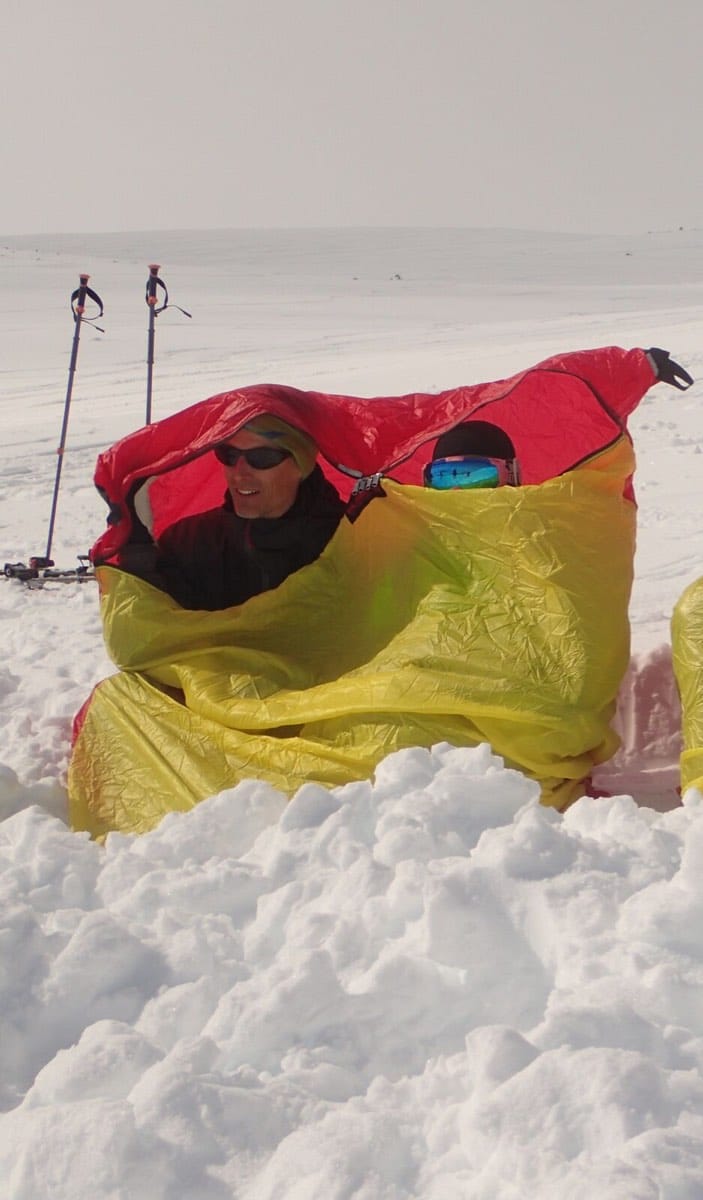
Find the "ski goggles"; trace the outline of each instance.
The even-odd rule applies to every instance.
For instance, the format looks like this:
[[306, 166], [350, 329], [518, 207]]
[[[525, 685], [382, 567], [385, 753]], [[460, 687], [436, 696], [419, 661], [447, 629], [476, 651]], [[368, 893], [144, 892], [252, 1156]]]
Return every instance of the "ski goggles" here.
[[222, 443], [214, 447], [215, 456], [220, 463], [233, 468], [242, 457], [250, 468], [259, 471], [265, 471], [277, 467], [286, 459], [292, 457], [291, 453], [287, 450], [274, 447], [262, 446], [245, 449], [241, 449], [226, 443]]
[[486, 488], [493, 488], [505, 485], [515, 486], [519, 485], [519, 470], [516, 458], [508, 460], [483, 456], [470, 456], [466, 455], [436, 459], [428, 463], [424, 469], [423, 480], [425, 486], [439, 490]]

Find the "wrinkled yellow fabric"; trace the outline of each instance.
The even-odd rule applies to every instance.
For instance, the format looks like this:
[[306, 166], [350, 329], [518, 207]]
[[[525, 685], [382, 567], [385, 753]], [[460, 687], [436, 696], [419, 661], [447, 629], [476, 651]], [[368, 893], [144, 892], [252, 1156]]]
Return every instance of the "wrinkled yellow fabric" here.
[[693, 786], [703, 792], [703, 578], [689, 585], [676, 604], [672, 618], [672, 654], [674, 671], [681, 699], [683, 748], [680, 760], [681, 788], [682, 792]]
[[290, 795], [306, 780], [330, 786], [369, 777], [382, 757], [401, 747], [447, 742], [466, 746], [488, 741], [499, 755], [540, 782], [544, 801], [561, 807], [579, 793], [578, 782], [615, 751], [618, 739], [609, 727], [619, 683], [629, 659], [628, 603], [632, 577], [635, 507], [621, 495], [634, 466], [630, 441], [624, 440], [568, 474], [535, 487], [444, 493], [385, 482], [387, 497], [372, 500], [352, 525], [345, 518], [319, 560], [290, 577], [278, 588], [220, 612], [187, 611], [148, 584], [113, 568], [98, 569], [106, 644], [120, 672], [97, 687], [75, 745], [68, 777], [72, 824], [98, 836], [111, 829], [143, 832], [169, 811], [185, 809], [245, 778], [261, 778]]

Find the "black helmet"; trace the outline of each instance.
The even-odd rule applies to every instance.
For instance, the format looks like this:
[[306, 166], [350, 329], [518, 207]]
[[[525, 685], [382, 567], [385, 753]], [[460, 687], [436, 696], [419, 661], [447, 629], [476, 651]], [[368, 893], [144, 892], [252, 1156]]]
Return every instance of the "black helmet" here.
[[478, 420], [468, 420], [457, 425], [440, 435], [434, 448], [433, 459], [444, 458], [465, 455], [476, 455], [510, 460], [515, 457], [515, 449], [511, 439], [501, 428], [489, 422]]

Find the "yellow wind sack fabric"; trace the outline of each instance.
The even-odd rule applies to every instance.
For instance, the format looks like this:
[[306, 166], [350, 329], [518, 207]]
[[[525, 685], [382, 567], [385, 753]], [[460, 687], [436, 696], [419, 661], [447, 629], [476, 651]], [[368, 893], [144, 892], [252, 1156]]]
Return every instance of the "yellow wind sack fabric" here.
[[672, 619], [672, 648], [673, 666], [681, 700], [683, 749], [680, 760], [681, 788], [682, 792], [693, 786], [703, 792], [703, 578], [692, 583], [684, 592], [675, 607]]
[[183, 810], [247, 777], [265, 780], [289, 795], [307, 780], [330, 786], [370, 777], [378, 761], [398, 748], [446, 741], [462, 747], [488, 741], [496, 752], [541, 783], [544, 801], [561, 806], [579, 791], [574, 785], [614, 752], [618, 741], [609, 724], [629, 654], [628, 606], [632, 575], [636, 512], [622, 490], [634, 467], [630, 442], [625, 438], [578, 468], [538, 486], [444, 493], [383, 481], [387, 496], [372, 500], [353, 524], [344, 519], [320, 558], [275, 589], [222, 612], [187, 611], [148, 584], [112, 567], [98, 568], [105, 639], [119, 673], [98, 685], [85, 711], [70, 765], [69, 789], [72, 825], [98, 836], [110, 830], [145, 831], [172, 810]]

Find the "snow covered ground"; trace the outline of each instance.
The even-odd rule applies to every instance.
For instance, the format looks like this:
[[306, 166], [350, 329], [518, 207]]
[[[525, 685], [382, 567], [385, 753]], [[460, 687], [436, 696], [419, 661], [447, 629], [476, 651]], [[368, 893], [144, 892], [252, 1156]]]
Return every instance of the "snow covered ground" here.
[[[697, 1200], [703, 1193], [703, 936], [700, 891], [703, 856], [703, 802], [693, 793], [675, 808], [676, 702], [668, 664], [668, 621], [677, 596], [703, 569], [700, 383], [683, 396], [660, 384], [644, 401], [630, 423], [638, 456], [639, 539], [632, 609], [634, 663], [620, 715], [626, 747], [601, 778], [624, 797], [581, 801], [563, 817], [537, 806], [534, 786], [502, 767], [486, 748], [405, 751], [382, 764], [374, 778], [330, 793], [305, 787], [289, 805], [262, 784], [244, 783], [139, 839], [111, 836], [103, 849], [66, 830], [63, 785], [71, 718], [93, 684], [112, 669], [102, 647], [95, 591], [90, 583], [35, 591], [0, 581], [0, 816], [0, 1103], [0, 1181], [9, 1200], [542, 1200], [599, 1196], [607, 1200]], [[678, 230], [623, 238], [447, 230], [321, 231], [66, 236], [1, 239], [0, 564], [44, 552], [73, 327], [67, 300], [84, 269], [105, 302], [104, 333], [83, 329], [54, 545], [56, 561], [71, 566], [100, 533], [106, 513], [91, 483], [95, 454], [144, 420], [148, 262], [159, 261], [173, 302], [193, 312], [192, 321], [169, 309], [157, 319], [154, 413], [156, 418], [231, 386], [264, 381], [367, 395], [434, 389], [507, 376], [557, 351], [611, 344], [665, 347], [697, 377], [703, 377], [703, 348], [697, 335], [703, 288], [703, 231]]]

